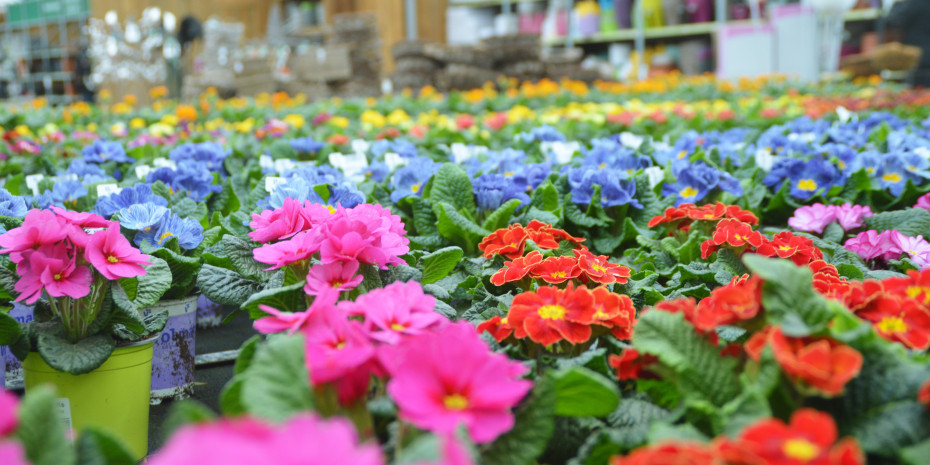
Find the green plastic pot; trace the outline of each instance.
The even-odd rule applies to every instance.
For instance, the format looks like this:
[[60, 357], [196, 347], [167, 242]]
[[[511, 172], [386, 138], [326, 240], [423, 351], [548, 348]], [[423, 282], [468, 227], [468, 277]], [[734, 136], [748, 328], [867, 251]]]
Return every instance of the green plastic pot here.
[[142, 460], [147, 455], [148, 441], [149, 406], [154, 338], [129, 345], [118, 347], [107, 361], [97, 369], [87, 374], [75, 375], [59, 371], [49, 366], [38, 353], [31, 352], [23, 363], [25, 390], [48, 382], [56, 387], [59, 397], [59, 408], [62, 421], [67, 423], [69, 416], [72, 429], [76, 435], [86, 427], [92, 426], [106, 431], [122, 441], [136, 460]]

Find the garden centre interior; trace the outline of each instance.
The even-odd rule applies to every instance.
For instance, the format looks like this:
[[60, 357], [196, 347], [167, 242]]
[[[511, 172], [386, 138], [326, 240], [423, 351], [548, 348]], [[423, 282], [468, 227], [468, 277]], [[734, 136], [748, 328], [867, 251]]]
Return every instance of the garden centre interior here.
[[421, 465], [930, 465], [930, 0], [0, 0], [0, 465], [416, 464]]

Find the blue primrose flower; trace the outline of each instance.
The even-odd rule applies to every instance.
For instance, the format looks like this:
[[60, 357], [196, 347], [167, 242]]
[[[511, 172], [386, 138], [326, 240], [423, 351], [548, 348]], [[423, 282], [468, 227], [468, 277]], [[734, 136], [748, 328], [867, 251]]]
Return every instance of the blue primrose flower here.
[[439, 165], [427, 159], [417, 160], [396, 170], [391, 178], [391, 182], [393, 190], [390, 196], [392, 202], [397, 202], [406, 197], [411, 196], [422, 196], [422, 190], [428, 180], [438, 171]]
[[743, 190], [738, 180], [728, 173], [720, 171], [703, 162], [689, 163], [676, 164], [673, 170], [677, 178], [675, 183], [663, 185], [662, 194], [668, 196], [676, 196], [675, 205], [677, 206], [683, 203], [695, 203], [701, 200], [718, 187], [722, 190], [737, 196], [743, 195]]
[[90, 163], [82, 159], [75, 159], [69, 166], [67, 170], [67, 174], [73, 174], [83, 178], [87, 176], [98, 176], [103, 177], [107, 176], [106, 172], [98, 166]]
[[303, 138], [295, 138], [290, 140], [289, 143], [290, 147], [297, 152], [303, 154], [314, 154], [320, 151], [326, 144], [323, 142], [319, 142], [310, 137], [305, 137]]
[[549, 163], [532, 164], [524, 165], [512, 175], [511, 180], [517, 187], [527, 192], [534, 190], [547, 179], [553, 169]]
[[387, 177], [389, 173], [389, 169], [386, 163], [380, 161], [372, 163], [367, 167], [361, 172], [366, 178], [378, 183], [382, 182]]
[[930, 162], [919, 155], [914, 153], [906, 153], [904, 154], [886, 154], [883, 162], [877, 174], [878, 179], [881, 186], [889, 191], [893, 196], [900, 196], [904, 189], [908, 180], [912, 181], [915, 184], [919, 184], [928, 178], [930, 175], [926, 168], [930, 167]]
[[217, 172], [224, 176], [226, 175], [223, 162], [232, 151], [224, 149], [218, 142], [209, 141], [201, 143], [186, 143], [178, 146], [170, 151], [169, 158], [178, 163], [190, 161], [204, 165], [212, 172]]
[[284, 200], [289, 198], [303, 203], [308, 200], [312, 203], [325, 203], [320, 195], [314, 188], [317, 184], [307, 179], [300, 177], [286, 178], [286, 182], [278, 185], [274, 189], [264, 201], [259, 203], [259, 207], [274, 209], [280, 208], [284, 205]]
[[58, 205], [74, 202], [78, 199], [87, 195], [88, 194], [88, 190], [81, 181], [60, 181], [55, 183], [53, 188], [50, 192], [53, 204]]
[[528, 143], [535, 141], [542, 142], [562, 142], [566, 141], [566, 137], [555, 128], [549, 125], [543, 125], [533, 129], [528, 133], [524, 132], [518, 135], [523, 142]]
[[119, 211], [118, 216], [122, 227], [131, 230], [147, 232], [161, 220], [169, 211], [165, 206], [158, 205], [151, 203], [135, 204]]
[[112, 194], [98, 198], [95, 211], [102, 216], [109, 218], [119, 211], [128, 208], [133, 205], [140, 204], [153, 204], [159, 206], [168, 206], [167, 200], [160, 196], [154, 194], [150, 186], [146, 184], [137, 184], [123, 189], [120, 193]]
[[159, 221], [155, 226], [146, 231], [142, 231], [136, 234], [134, 238], [134, 243], [139, 247], [144, 241], [155, 247], [163, 247], [167, 240], [173, 237], [177, 238], [178, 244], [182, 249], [189, 250], [194, 249], [199, 246], [203, 239], [203, 226], [198, 222], [191, 219], [182, 218], [171, 212], [167, 212]]
[[493, 174], [484, 174], [473, 180], [472, 184], [474, 193], [478, 207], [483, 210], [496, 210], [504, 203], [512, 199], [518, 199], [521, 203], [521, 207], [529, 203], [530, 199], [524, 190], [521, 189], [519, 185], [513, 182], [504, 175], [491, 173]]
[[146, 183], [150, 185], [157, 181], [163, 182], [172, 194], [176, 192], [187, 192], [192, 199], [199, 202], [205, 200], [211, 193], [220, 192], [223, 187], [213, 184], [213, 175], [206, 167], [193, 161], [188, 160], [178, 163], [177, 171], [167, 167], [160, 168], [146, 176]]
[[91, 163], [103, 163], [111, 161], [122, 163], [128, 163], [133, 161], [126, 153], [122, 145], [118, 142], [112, 142], [97, 140], [90, 145], [86, 146], [82, 149], [82, 154], [84, 161]]
[[776, 161], [768, 175], [763, 179], [763, 183], [771, 188], [776, 189], [787, 179], [790, 185], [790, 194], [794, 197], [802, 199], [808, 199], [820, 190], [827, 191], [834, 186], [844, 184], [846, 177], [832, 163], [821, 158], [814, 158], [807, 161], [795, 159], [783, 159]]
[[11, 217], [22, 218], [27, 214], [28, 208], [24, 198], [13, 195], [4, 188], [0, 188], [0, 215]]
[[598, 170], [587, 168], [574, 168], [569, 171], [569, 179], [570, 191], [573, 203], [586, 205], [591, 203], [595, 185], [599, 185], [601, 189], [601, 204], [603, 208], [628, 204], [636, 208], [644, 208], [635, 197], [636, 186], [634, 181], [626, 177], [625, 173], [612, 170]]

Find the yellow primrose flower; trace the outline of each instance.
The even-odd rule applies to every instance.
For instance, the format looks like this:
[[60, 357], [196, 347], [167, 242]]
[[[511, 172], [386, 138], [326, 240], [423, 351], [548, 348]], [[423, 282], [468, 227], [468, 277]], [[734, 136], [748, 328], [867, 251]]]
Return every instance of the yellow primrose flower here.
[[153, 124], [148, 128], [150, 134], [155, 137], [166, 137], [172, 135], [174, 132], [174, 127], [170, 125], [166, 124], [162, 122], [157, 123]]
[[226, 124], [225, 120], [221, 118], [216, 118], [205, 123], [206, 130], [210, 131], [214, 131], [223, 128]]
[[298, 129], [302, 128], [305, 124], [305, 119], [302, 115], [296, 114], [287, 114], [283, 119], [283, 121], [293, 128]]
[[138, 117], [131, 119], [129, 124], [130, 128], [135, 129], [141, 129], [145, 127], [146, 123], [144, 119]]
[[97, 124], [92, 122], [93, 123], [88, 124], [86, 130], [92, 132], [97, 132], [98, 128], [98, 126]]
[[233, 123], [234, 130], [240, 133], [247, 133], [251, 132], [254, 126], [255, 122], [254, 118], [250, 117], [245, 120]]
[[341, 116], [334, 116], [329, 119], [329, 124], [339, 128], [344, 129], [350, 124], [350, 120], [348, 118]]
[[127, 128], [126, 124], [122, 122], [118, 122], [110, 126], [110, 133], [115, 136], [121, 135], [126, 132]]
[[179, 119], [176, 115], [172, 114], [166, 114], [164, 115], [163, 115], [160, 122], [164, 124], [172, 126], [176, 126], [178, 124], [179, 120]]
[[402, 109], [396, 109], [387, 116], [386, 120], [388, 124], [396, 126], [400, 126], [401, 124], [406, 123], [411, 121], [411, 117]]
[[367, 110], [360, 115], [360, 120], [363, 124], [367, 124], [379, 128], [383, 127], [386, 123], [386, 119], [383, 115], [376, 111], [372, 110]]
[[33, 135], [32, 131], [30, 130], [28, 126], [24, 125], [20, 124], [22, 125], [17, 125], [14, 129], [15, 132], [21, 136], [27, 136], [32, 137]]

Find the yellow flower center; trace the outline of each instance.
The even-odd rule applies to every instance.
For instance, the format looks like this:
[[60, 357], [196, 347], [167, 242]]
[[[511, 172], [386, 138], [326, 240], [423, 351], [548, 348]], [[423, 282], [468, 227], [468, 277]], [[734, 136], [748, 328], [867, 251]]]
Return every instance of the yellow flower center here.
[[173, 195], [176, 192], [172, 189], [174, 188], [169, 187], [168, 186], [169, 194]]
[[345, 341], [340, 341], [336, 343], [334, 347], [337, 350], [341, 350], [345, 347], [346, 343]]
[[107, 257], [107, 261], [110, 263], [114, 264], [119, 263], [119, 259], [115, 256], [111, 255]]
[[792, 250], [790, 246], [781, 246], [780, 245], [779, 250], [784, 251]]
[[820, 455], [821, 452], [820, 447], [806, 439], [800, 438], [786, 440], [783, 446], [783, 453], [790, 458], [804, 462], [808, 462]]
[[538, 309], [538, 314], [541, 318], [549, 320], [559, 320], [563, 319], [566, 312], [566, 309], [560, 305], [544, 305]]
[[812, 179], [803, 179], [798, 182], [798, 189], [806, 191], [815, 191], [818, 187], [817, 183]]
[[337, 288], [343, 285], [344, 284], [342, 281], [336, 280], [330, 283], [333, 288]]
[[412, 192], [414, 193], [418, 193], [422, 186], [422, 183], [416, 183], [418, 184], [414, 184], [411, 188]]
[[53, 275], [54, 280], [57, 281], [61, 280], [62, 276], [61, 273], [60, 273]]
[[679, 194], [684, 198], [688, 198], [695, 197], [698, 193], [698, 191], [692, 187], [690, 186], [689, 186], [681, 190]]
[[901, 176], [897, 173], [889, 173], [882, 176], [882, 179], [887, 182], [897, 183], [898, 182], [902, 180]]
[[678, 154], [678, 159], [683, 159], [686, 157], [687, 153], [687, 151], [683, 150]]
[[465, 410], [469, 405], [468, 399], [460, 394], [452, 394], [444, 397], [443, 402], [446, 408], [450, 410], [458, 411]]
[[394, 323], [390, 325], [390, 328], [395, 331], [404, 331], [406, 328], [406, 326], [402, 324], [398, 323]]
[[593, 270], [597, 272], [605, 272], [607, 268], [599, 264], [594, 264], [591, 266], [592, 270]]
[[866, 172], [870, 174], [873, 174], [875, 172], [875, 168], [873, 167], [868, 167], [867, 169], [866, 167]]
[[891, 334], [896, 333], [903, 333], [908, 331], [908, 327], [901, 317], [885, 317], [877, 323], [877, 328], [882, 332]]
[[602, 163], [599, 165], [599, 169], [604, 170], [602, 169], [606, 168], [606, 163]]
[[174, 234], [170, 232], [164, 232], [159, 239], [159, 244], [161, 244], [168, 238], [172, 236], [174, 236]]
[[558, 271], [551, 273], [551, 276], [555, 278], [561, 278], [566, 277], [566, 273], [563, 271]]
[[328, 208], [329, 213], [335, 213], [336, 209], [334, 206], [330, 205], [326, 205], [327, 210]]
[[922, 294], [923, 294], [924, 298], [923, 299], [925, 304], [930, 303], [930, 287], [924, 286], [911, 286], [906, 289], [906, 293], [908, 297], [912, 298], [916, 298]]
[[515, 172], [513, 171], [508, 171], [504, 173], [505, 178], [506, 177], [510, 177], [514, 176]]

